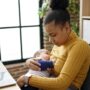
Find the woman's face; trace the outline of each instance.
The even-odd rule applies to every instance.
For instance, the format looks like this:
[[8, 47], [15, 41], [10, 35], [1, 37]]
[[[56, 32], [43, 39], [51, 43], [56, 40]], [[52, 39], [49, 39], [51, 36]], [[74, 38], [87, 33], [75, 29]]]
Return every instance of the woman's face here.
[[55, 23], [53, 22], [50, 23], [44, 26], [44, 29], [49, 36], [49, 38], [50, 42], [58, 46], [65, 44], [68, 40], [69, 35], [71, 30], [70, 27], [71, 26], [67, 23], [63, 26], [59, 25], [61, 24], [55, 25]]

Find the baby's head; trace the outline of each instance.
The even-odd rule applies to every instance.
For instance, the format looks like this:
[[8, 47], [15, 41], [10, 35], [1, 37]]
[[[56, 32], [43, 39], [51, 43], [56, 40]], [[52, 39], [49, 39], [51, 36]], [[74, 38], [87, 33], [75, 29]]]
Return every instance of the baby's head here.
[[34, 56], [35, 57], [39, 57], [44, 60], [49, 60], [50, 58], [50, 52], [48, 50], [44, 49], [41, 49], [35, 53]]

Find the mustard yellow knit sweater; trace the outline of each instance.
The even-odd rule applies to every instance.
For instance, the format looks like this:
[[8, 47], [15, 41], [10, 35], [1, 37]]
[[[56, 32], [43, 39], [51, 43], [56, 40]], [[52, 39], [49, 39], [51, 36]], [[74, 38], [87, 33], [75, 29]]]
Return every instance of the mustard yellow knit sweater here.
[[71, 32], [69, 38], [69, 40], [63, 45], [59, 47], [55, 46], [53, 47], [51, 59], [55, 58], [56, 62], [55, 60], [54, 71], [55, 75], [57, 75], [57, 77], [53, 78], [52, 76], [51, 78], [36, 76], [38, 75], [34, 75], [29, 79], [29, 83], [32, 87], [33, 86], [40, 88], [44, 90], [67, 90], [68, 87], [72, 84], [79, 88], [80, 88], [83, 82], [84, 81], [89, 68], [90, 62], [90, 48], [88, 44], [84, 41], [77, 37], [77, 35], [73, 32]]

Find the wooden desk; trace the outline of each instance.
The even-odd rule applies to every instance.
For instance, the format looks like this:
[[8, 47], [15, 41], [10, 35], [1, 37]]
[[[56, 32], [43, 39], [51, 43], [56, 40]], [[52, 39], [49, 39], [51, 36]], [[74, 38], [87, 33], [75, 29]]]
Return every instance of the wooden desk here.
[[[17, 84], [15, 85], [3, 88], [0, 88], [0, 90], [21, 90]], [[0, 70], [8, 72], [8, 76], [9, 74], [11, 76], [7, 69], [5, 67], [0, 60]]]

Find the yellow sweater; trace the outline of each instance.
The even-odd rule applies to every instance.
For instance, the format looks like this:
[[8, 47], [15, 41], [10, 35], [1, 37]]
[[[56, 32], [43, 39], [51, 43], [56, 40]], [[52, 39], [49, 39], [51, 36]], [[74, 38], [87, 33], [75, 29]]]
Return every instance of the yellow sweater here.
[[53, 47], [51, 59], [56, 58], [56, 61], [54, 67], [54, 73], [58, 76], [54, 78], [41, 77], [36, 75], [33, 75], [29, 80], [30, 85], [33, 86], [40, 88], [44, 90], [67, 90], [68, 87], [72, 84], [79, 88], [80, 88], [83, 82], [84, 81], [89, 68], [90, 62], [90, 48], [88, 44], [84, 41], [77, 37], [77, 35], [73, 32], [71, 32], [69, 38], [69, 39], [65, 44], [60, 46], [60, 47], [55, 46]]

